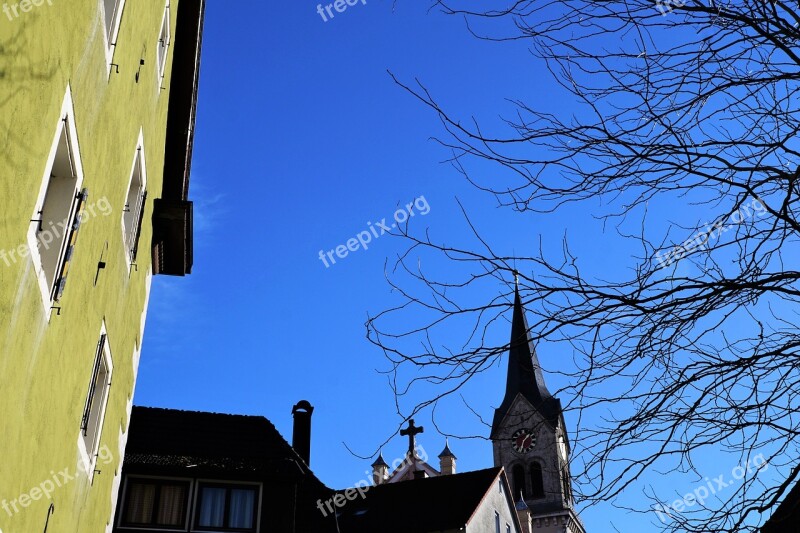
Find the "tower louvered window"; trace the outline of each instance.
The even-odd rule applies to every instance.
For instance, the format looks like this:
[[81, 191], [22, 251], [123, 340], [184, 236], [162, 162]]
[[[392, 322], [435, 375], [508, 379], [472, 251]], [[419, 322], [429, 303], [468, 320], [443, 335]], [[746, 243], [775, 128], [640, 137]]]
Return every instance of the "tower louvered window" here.
[[530, 467], [531, 481], [531, 498], [541, 498], [545, 497], [544, 490], [543, 473], [541, 464], [537, 462], [533, 462]]

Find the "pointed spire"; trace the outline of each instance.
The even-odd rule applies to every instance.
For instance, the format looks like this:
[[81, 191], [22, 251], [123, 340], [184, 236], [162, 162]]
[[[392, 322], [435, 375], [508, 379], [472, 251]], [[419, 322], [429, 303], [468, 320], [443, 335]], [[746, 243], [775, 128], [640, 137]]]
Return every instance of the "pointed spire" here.
[[555, 401], [546, 387], [541, 367], [530, 334], [517, 283], [515, 287], [515, 298], [513, 310], [511, 333], [508, 355], [508, 366], [505, 396], [501, 405], [495, 412], [492, 433], [496, 432], [500, 423], [518, 394], [521, 394], [548, 419], [552, 420], [558, 413], [553, 413], [553, 405]]
[[377, 459], [373, 462], [371, 466], [373, 467], [378, 466], [389, 466], [385, 461], [382, 455], [382, 448]]
[[540, 401], [551, 396], [545, 385], [540, 363], [531, 339], [527, 322], [518, 287], [515, 290], [515, 297], [509, 355], [507, 381], [507, 394], [513, 394], [512, 398], [519, 392], [523, 393], [530, 400]]
[[449, 448], [449, 444], [447, 439], [446, 437], [446, 442], [445, 447], [441, 453], [438, 456], [440, 459], [444, 457], [451, 457], [455, 459], [457, 459], [457, 458]]
[[529, 510], [529, 508], [527, 504], [524, 499], [524, 497], [522, 491], [520, 491], [520, 497], [518, 501], [516, 502], [515, 507], [517, 511], [522, 511]]

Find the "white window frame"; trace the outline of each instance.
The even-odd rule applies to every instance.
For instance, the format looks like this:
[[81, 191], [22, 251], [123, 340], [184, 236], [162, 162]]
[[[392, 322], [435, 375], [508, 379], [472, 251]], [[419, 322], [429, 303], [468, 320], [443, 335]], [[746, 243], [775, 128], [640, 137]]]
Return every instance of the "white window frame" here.
[[[54, 301], [52, 297], [59, 265], [62, 261], [66, 251], [66, 242], [69, 235], [69, 228], [75, 215], [76, 201], [74, 196], [68, 212], [67, 227], [63, 227], [63, 232], [58, 241], [53, 241], [50, 245], [59, 247], [56, 270], [53, 276], [53, 283], [48, 282], [44, 266], [44, 260], [39, 251], [37, 234], [40, 224], [33, 222], [41, 219], [41, 211], [43, 210], [53, 167], [62, 135], [66, 134], [68, 142], [68, 147], [72, 157], [71, 162], [77, 177], [74, 188], [76, 196], [82, 189], [84, 175], [80, 151], [71, 89], [68, 84], [62, 105], [39, 191], [33, 212], [30, 217], [31, 221], [26, 240], [38, 281], [46, 318], [49, 322]], [[41, 228], [52, 233], [57, 233], [51, 228]]]
[[[197, 481], [191, 478], [185, 478], [169, 476], [143, 475], [133, 473], [124, 475], [124, 485], [119, 506], [119, 511], [117, 514], [116, 527], [123, 530], [150, 531], [186, 531], [191, 529], [191, 522], [192, 504], [194, 500], [197, 485]], [[157, 526], [151, 527], [135, 526], [123, 526], [124, 519], [127, 503], [129, 483], [131, 479], [135, 481], [139, 480], [170, 481], [184, 482], [188, 483], [188, 490], [186, 499], [185, 520], [183, 527], [179, 529], [170, 528], [166, 529]]]
[[125, 196], [123, 200], [123, 207], [121, 217], [122, 241], [125, 255], [129, 270], [135, 262], [135, 258], [131, 254], [132, 250], [129, 244], [129, 233], [133, 232], [134, 245], [137, 246], [140, 238], [139, 232], [139, 228], [141, 224], [140, 218], [144, 216], [144, 212], [146, 205], [146, 196], [139, 207], [139, 211], [130, 222], [132, 227], [126, 227], [126, 218], [129, 214], [131, 207], [129, 203], [133, 183], [133, 179], [138, 163], [140, 171], [140, 187], [135, 199], [139, 201], [146, 192], [147, 186], [147, 180], [146, 161], [143, 136], [143, 131], [140, 129], [128, 182], [125, 188]]
[[[110, 395], [113, 372], [113, 364], [112, 353], [106, 327], [105, 321], [102, 322], [99, 339], [106, 339], [99, 353], [95, 353], [92, 367], [93, 373], [98, 357], [101, 364], [105, 364], [106, 369], [105, 384], [102, 390], [103, 394], [99, 401], [98, 408], [97, 427], [91, 447], [87, 446], [86, 438], [83, 428], [79, 427], [78, 438], [78, 447], [84, 468], [89, 477], [93, 479], [103, 428], [108, 402]], [[88, 407], [91, 420], [92, 406], [97, 399], [93, 397], [93, 402]], [[91, 389], [95, 377], [92, 372], [89, 383]], [[92, 390], [87, 390], [85, 402]], [[80, 415], [85, 413], [86, 405]]]
[[110, 77], [111, 69], [121, 26], [121, 22], [126, 0], [116, 0], [117, 10], [111, 22], [111, 28], [108, 27], [106, 21], [106, 9], [105, 4], [106, 0], [98, 0], [100, 14], [102, 25], [104, 32], [105, 54], [107, 66], [107, 71], [108, 77]]
[[234, 480], [206, 479], [196, 479], [192, 499], [192, 511], [189, 526], [189, 531], [201, 533], [205, 533], [213, 530], [204, 529], [195, 527], [197, 516], [200, 510], [199, 496], [201, 491], [201, 485], [205, 484], [220, 485], [227, 485], [228, 487], [247, 486], [252, 486], [256, 488], [258, 492], [255, 503], [256, 509], [256, 520], [254, 526], [254, 531], [257, 532], [261, 531], [262, 501], [264, 497], [264, 490], [263, 483]]
[[[172, 33], [171, 22], [171, 12], [169, 0], [165, 4], [164, 12], [161, 23], [159, 27], [155, 51], [156, 57], [155, 61], [156, 69], [157, 93], [160, 94], [167, 68], [168, 58], [171, 46]], [[164, 52], [159, 60], [160, 51], [162, 46], [162, 35], [166, 34], [165, 43], [163, 46]]]

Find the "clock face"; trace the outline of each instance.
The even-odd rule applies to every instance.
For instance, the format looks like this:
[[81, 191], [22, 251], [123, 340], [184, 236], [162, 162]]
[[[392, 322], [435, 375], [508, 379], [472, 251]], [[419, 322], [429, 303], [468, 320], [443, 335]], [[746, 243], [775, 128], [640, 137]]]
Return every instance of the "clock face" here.
[[535, 445], [536, 439], [532, 432], [528, 429], [519, 429], [512, 435], [512, 446], [515, 451], [519, 453], [528, 453]]

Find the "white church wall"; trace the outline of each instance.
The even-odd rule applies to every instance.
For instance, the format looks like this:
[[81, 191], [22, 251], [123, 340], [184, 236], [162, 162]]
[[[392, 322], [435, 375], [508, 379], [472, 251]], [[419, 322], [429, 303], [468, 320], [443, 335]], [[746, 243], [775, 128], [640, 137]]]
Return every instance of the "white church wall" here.
[[496, 522], [496, 513], [499, 518], [500, 528], [500, 533], [520, 533], [514, 521], [514, 517], [516, 513], [506, 493], [507, 489], [498, 479], [485, 496], [479, 507], [466, 527], [466, 533], [497, 533]]

